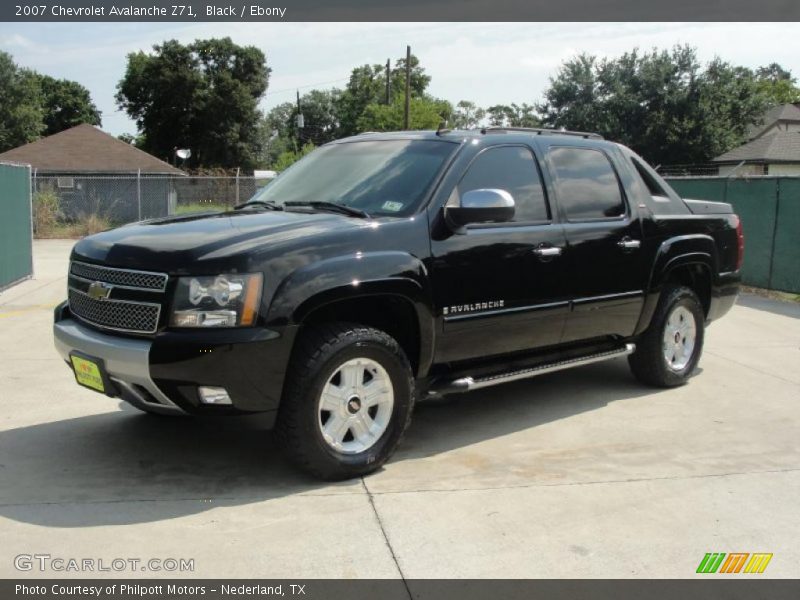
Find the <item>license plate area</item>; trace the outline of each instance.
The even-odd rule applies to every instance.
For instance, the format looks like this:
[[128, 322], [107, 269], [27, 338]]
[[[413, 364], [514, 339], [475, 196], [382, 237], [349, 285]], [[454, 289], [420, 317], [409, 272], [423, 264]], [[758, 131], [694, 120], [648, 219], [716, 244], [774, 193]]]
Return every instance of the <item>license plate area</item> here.
[[70, 361], [77, 383], [91, 390], [111, 396], [116, 395], [116, 389], [109, 378], [102, 359], [94, 357], [74, 351], [70, 353]]

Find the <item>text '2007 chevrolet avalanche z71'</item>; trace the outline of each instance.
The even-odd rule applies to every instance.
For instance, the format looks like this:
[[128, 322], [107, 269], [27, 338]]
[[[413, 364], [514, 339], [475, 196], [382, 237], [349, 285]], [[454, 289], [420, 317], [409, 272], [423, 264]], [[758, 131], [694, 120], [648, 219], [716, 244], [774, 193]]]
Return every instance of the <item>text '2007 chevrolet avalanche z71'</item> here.
[[629, 149], [591, 134], [543, 130], [486, 129], [473, 131], [365, 134], [324, 145], [290, 168], [248, 202], [231, 211], [178, 216], [136, 223], [87, 237], [74, 246], [69, 269], [68, 300], [55, 309], [55, 344], [79, 383], [148, 412], [217, 415], [248, 412], [268, 412], [285, 453], [304, 470], [324, 479], [356, 477], [377, 469], [392, 455], [408, 425], [417, 397], [467, 391], [626, 355], [634, 375], [645, 384], [667, 387], [683, 384], [696, 368], [703, 347], [705, 325], [725, 314], [736, 300], [744, 241], [739, 220], [728, 204], [682, 200], [657, 173]]

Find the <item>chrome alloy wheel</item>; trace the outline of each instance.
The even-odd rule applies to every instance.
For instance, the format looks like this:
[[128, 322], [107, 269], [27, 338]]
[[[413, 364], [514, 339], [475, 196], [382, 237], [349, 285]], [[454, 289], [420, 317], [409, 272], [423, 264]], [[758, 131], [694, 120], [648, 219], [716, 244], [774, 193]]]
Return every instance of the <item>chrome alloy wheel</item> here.
[[681, 371], [688, 365], [692, 358], [695, 349], [697, 329], [694, 314], [684, 306], [676, 306], [669, 315], [664, 329], [663, 342], [663, 354], [669, 368], [674, 371]]
[[324, 440], [335, 451], [346, 454], [357, 454], [369, 449], [380, 439], [390, 423], [394, 405], [394, 393], [392, 383], [388, 373], [378, 362], [367, 358], [356, 358], [347, 361], [336, 368], [323, 389], [318, 402], [318, 424]]

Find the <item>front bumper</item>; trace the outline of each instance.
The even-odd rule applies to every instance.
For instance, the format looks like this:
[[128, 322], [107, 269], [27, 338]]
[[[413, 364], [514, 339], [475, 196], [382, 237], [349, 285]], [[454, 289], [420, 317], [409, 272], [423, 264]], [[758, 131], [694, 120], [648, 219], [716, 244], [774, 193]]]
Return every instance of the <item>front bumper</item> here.
[[151, 342], [146, 340], [131, 339], [105, 335], [81, 325], [70, 317], [54, 322], [54, 337], [56, 349], [69, 365], [71, 351], [78, 351], [91, 356], [103, 359], [110, 379], [118, 389], [109, 391], [108, 395], [113, 397], [118, 396], [134, 405], [154, 412], [169, 413], [184, 412], [181, 408], [169, 399], [158, 387], [150, 376], [149, 361]]
[[[280, 331], [260, 328], [211, 330], [164, 331], [151, 338], [138, 338], [108, 334], [97, 330], [72, 317], [66, 303], [56, 308], [54, 327], [55, 347], [68, 364], [70, 352], [75, 351], [103, 360], [110, 379], [117, 389], [109, 391], [108, 396], [117, 397], [146, 410], [160, 413], [225, 414], [249, 412], [277, 412], [296, 329], [288, 326]], [[225, 387], [233, 404], [226, 406], [206, 405], [201, 403], [196, 389], [200, 386]]]

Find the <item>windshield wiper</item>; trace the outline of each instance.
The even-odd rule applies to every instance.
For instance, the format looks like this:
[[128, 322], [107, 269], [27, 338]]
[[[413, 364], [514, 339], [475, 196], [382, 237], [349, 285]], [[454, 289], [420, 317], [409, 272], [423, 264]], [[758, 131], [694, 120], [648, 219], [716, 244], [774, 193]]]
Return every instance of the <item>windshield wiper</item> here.
[[320, 210], [325, 210], [362, 218], [370, 218], [370, 215], [366, 211], [339, 203], [324, 201], [290, 201], [283, 204], [286, 206], [309, 207]]
[[242, 204], [236, 205], [233, 210], [239, 210], [253, 206], [263, 207], [269, 210], [283, 211], [283, 207], [276, 204], [272, 201], [253, 200]]

